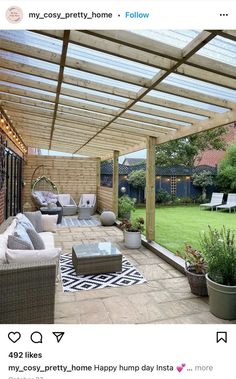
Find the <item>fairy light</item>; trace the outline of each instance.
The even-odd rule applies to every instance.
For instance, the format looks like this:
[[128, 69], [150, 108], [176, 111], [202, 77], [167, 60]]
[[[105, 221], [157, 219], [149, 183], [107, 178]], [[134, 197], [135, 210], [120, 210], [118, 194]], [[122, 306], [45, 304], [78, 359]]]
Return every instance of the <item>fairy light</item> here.
[[15, 129], [11, 118], [4, 109], [0, 107], [1, 108], [0, 113], [0, 128], [2, 128], [5, 132], [6, 134], [22, 152], [25, 153], [27, 152], [27, 148], [23, 142], [22, 139], [21, 135], [17, 133], [16, 129]]

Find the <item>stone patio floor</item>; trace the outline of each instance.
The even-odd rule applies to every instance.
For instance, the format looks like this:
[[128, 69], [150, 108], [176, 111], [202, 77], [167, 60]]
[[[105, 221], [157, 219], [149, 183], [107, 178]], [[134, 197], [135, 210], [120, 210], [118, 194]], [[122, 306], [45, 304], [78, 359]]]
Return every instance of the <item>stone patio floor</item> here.
[[199, 324], [230, 323], [219, 319], [209, 313], [208, 298], [199, 298], [191, 293], [186, 277], [153, 253], [143, 246], [137, 250], [127, 250], [123, 243], [123, 233], [116, 227], [109, 227], [95, 226], [93, 227], [81, 227], [61, 228], [57, 230], [55, 237], [56, 246], [62, 248], [63, 252], [71, 253], [72, 245], [79, 243], [107, 242], [113, 242], [129, 260], [143, 275], [148, 283], [121, 287], [78, 291], [64, 293], [61, 282], [57, 284], [56, 294], [55, 323], [66, 324], [153, 324], [189, 324], [194, 323]]

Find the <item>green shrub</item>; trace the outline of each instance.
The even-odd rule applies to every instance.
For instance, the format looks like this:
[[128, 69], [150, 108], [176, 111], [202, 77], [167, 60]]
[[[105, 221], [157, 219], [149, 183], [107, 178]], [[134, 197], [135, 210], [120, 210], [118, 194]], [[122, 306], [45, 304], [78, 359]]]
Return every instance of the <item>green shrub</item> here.
[[171, 201], [171, 196], [166, 190], [162, 189], [160, 189], [157, 194], [157, 202], [160, 203], [166, 203]]
[[215, 282], [223, 285], [232, 286], [236, 286], [236, 251], [235, 236], [233, 231], [224, 227], [220, 230], [210, 228], [209, 226], [209, 231], [201, 237], [201, 241], [202, 253], [204, 257], [207, 264], [209, 278]]
[[135, 206], [135, 201], [132, 199], [127, 195], [124, 195], [120, 197], [118, 201], [118, 212], [120, 217], [123, 218], [125, 214], [131, 213], [130, 212], [135, 210], [134, 204]]

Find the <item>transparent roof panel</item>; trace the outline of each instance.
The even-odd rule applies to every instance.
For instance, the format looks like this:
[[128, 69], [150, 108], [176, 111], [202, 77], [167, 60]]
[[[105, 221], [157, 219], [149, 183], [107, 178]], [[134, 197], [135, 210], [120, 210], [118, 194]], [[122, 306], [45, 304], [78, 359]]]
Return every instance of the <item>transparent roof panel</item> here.
[[46, 84], [53, 85], [55, 86], [55, 81], [39, 77], [35, 77], [35, 76], [23, 73], [16, 71], [9, 70], [5, 69], [0, 69], [0, 75], [1, 73], [4, 74], [12, 75], [28, 80], [26, 79], [38, 82], [39, 81]]
[[1, 85], [13, 88], [19, 89], [24, 91], [28, 91], [39, 94], [50, 96], [52, 99], [53, 100], [55, 99], [55, 95], [50, 92], [38, 89], [32, 88], [32, 86], [29, 90], [29, 87], [8, 82], [0, 81], [0, 85]]
[[[77, 86], [75, 86], [68, 84], [63, 83], [62, 86], [63, 88], [70, 89], [74, 91], [79, 91], [84, 93], [85, 94], [89, 95], [89, 94], [103, 97], [107, 98], [108, 96], [108, 94], [106, 93], [101, 92]], [[125, 103], [126, 101], [127, 103], [127, 99], [122, 97], [110, 94], [109, 94], [109, 98], [111, 99], [120, 101]]]
[[121, 82], [117, 80], [108, 78], [93, 74], [81, 71], [80, 71], [76, 69], [65, 67], [64, 71], [65, 75], [69, 75], [75, 77], [75, 78], [79, 78], [87, 81], [88, 80], [98, 83], [108, 85], [114, 87], [118, 87], [127, 90], [136, 92], [140, 90], [142, 87], [135, 85], [127, 83]]
[[68, 51], [67, 56], [71, 57], [89, 62], [93, 64], [97, 64], [109, 68], [136, 75], [147, 78], [151, 78], [161, 70], [154, 68], [139, 63], [133, 62], [123, 58], [118, 57], [97, 51], [70, 43], [68, 47]]
[[[161, 121], [169, 122], [173, 123], [173, 119], [172, 119], [165, 117], [150, 115], [140, 112], [138, 112], [129, 110], [124, 113], [132, 114], [138, 116], [143, 116], [147, 118], [150, 118], [150, 123], [151, 121], [151, 120]], [[174, 123], [177, 124], [186, 126], [190, 126], [191, 124], [187, 122], [180, 121], [174, 120]]]
[[73, 97], [64, 95], [60, 95], [60, 99], [64, 99], [70, 101], [74, 101], [82, 104], [89, 105], [97, 106], [103, 108], [105, 107], [106, 109], [117, 110], [118, 108], [113, 106], [101, 104], [101, 103], [92, 102], [87, 100], [80, 99]]
[[0, 30], [0, 38], [6, 39], [15, 42], [30, 46], [47, 50], [56, 53], [61, 54], [62, 48], [62, 41], [58, 40], [57, 39], [45, 36], [32, 32], [24, 30]]
[[194, 91], [218, 97], [224, 99], [232, 101], [236, 101], [236, 91], [220, 86], [205, 82], [200, 80], [194, 79], [188, 77], [184, 77], [180, 75], [176, 74], [171, 74], [162, 82], [169, 84], [188, 89]]
[[197, 54], [217, 60], [224, 63], [236, 66], [236, 42], [230, 40], [219, 36], [217, 36], [205, 46], [201, 49], [199, 50]]
[[[143, 126], [148, 126], [150, 127], [159, 129], [159, 128], [168, 130], [171, 129], [176, 130], [175, 128], [170, 125], [171, 126], [164, 126], [156, 124], [156, 125], [145, 122], [138, 121], [134, 120], [130, 120], [130, 119], [124, 117], [120, 117], [119, 119], [114, 122], [120, 123], [124, 122], [124, 123], [128, 122], [132, 122], [131, 121], [138, 125]], [[170, 121], [173, 123], [173, 120]]]
[[154, 96], [152, 97], [168, 100], [173, 101], [187, 105], [193, 106], [214, 112], [217, 112], [222, 113], [227, 111], [227, 108], [225, 108], [205, 103], [190, 99], [175, 95], [155, 90], [151, 90], [153, 91], [150, 91], [149, 95]]
[[10, 52], [4, 51], [0, 51], [0, 57], [15, 62], [32, 66], [34, 66], [37, 68], [41, 68], [45, 70], [50, 70], [55, 72], [59, 72], [59, 65], [43, 61], [37, 59], [31, 58], [21, 55]]
[[165, 43], [178, 48], [183, 48], [197, 36], [200, 32], [201, 31], [193, 30], [131, 30], [131, 32], [160, 42]]
[[148, 103], [142, 102], [138, 102], [137, 105], [143, 106], [143, 107], [152, 109], [153, 111], [153, 109], [158, 111], [159, 110], [161, 111], [173, 113], [173, 118], [174, 116], [174, 115], [178, 115], [183, 116], [190, 117], [194, 119], [203, 120], [207, 119], [207, 117], [202, 115], [194, 114], [178, 110], [171, 108], [155, 105]]

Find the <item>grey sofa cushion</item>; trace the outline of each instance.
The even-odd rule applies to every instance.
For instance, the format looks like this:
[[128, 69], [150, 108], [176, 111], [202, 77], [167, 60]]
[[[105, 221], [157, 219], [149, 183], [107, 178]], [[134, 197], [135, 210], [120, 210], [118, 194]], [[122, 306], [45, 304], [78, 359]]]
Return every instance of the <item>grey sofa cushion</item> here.
[[16, 216], [17, 220], [17, 223], [22, 225], [25, 229], [25, 230], [29, 228], [35, 230], [35, 229], [32, 223], [31, 222], [24, 214], [20, 213]]
[[31, 242], [29, 243], [21, 238], [14, 235], [9, 235], [8, 237], [8, 241], [7, 245], [9, 249], [16, 250], [34, 250]]
[[27, 233], [25, 228], [19, 223], [17, 223], [15, 230], [13, 235], [18, 238], [27, 243], [28, 246], [30, 246], [30, 249], [34, 249], [33, 245], [30, 238]]
[[31, 241], [33, 245], [35, 250], [41, 250], [45, 249], [45, 245], [43, 240], [39, 234], [33, 229], [31, 228], [29, 228], [26, 230], [28, 235], [29, 236]]
[[37, 212], [25, 212], [24, 214], [30, 221], [33, 225], [35, 230], [39, 233], [43, 231], [42, 219], [42, 215], [40, 211], [35, 211]]

